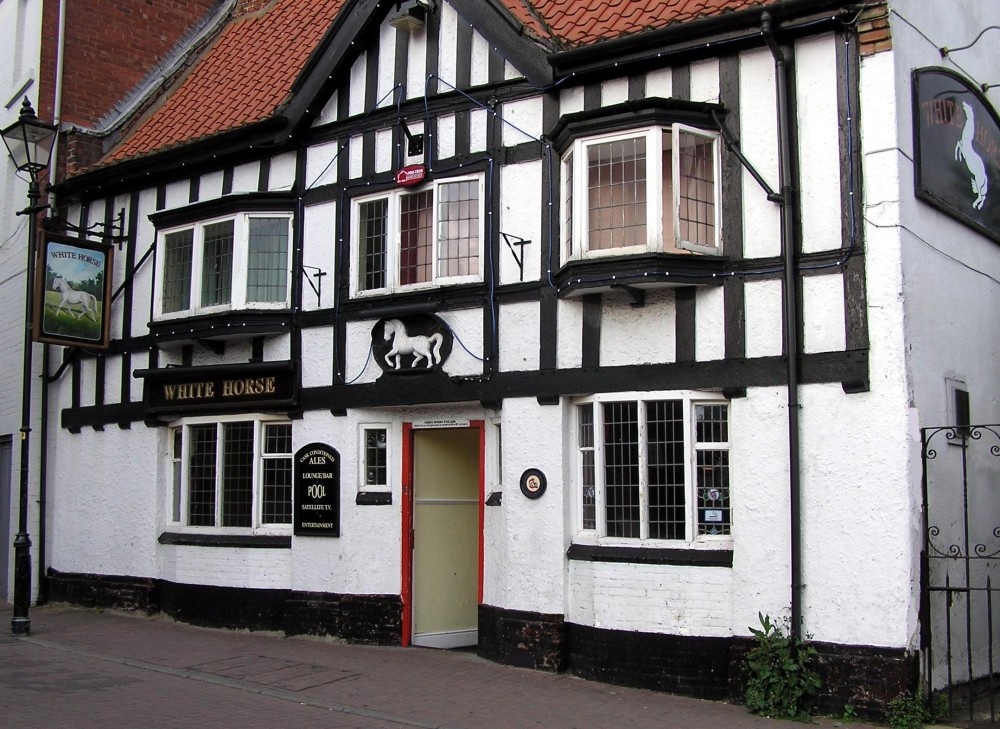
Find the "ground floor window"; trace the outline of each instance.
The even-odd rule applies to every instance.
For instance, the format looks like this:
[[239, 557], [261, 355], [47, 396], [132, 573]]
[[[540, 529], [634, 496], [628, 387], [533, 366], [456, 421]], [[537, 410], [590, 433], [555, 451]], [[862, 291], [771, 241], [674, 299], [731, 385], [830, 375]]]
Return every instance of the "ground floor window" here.
[[578, 527], [582, 535], [628, 540], [669, 540], [690, 541], [731, 535], [729, 403], [708, 393], [681, 392], [599, 396], [576, 402], [577, 430]]
[[361, 446], [362, 481], [364, 489], [388, 489], [388, 426], [362, 426]]
[[189, 422], [171, 428], [171, 493], [172, 521], [186, 526], [250, 528], [261, 526], [290, 524], [292, 509], [292, 431], [291, 423], [252, 419], [242, 419], [220, 422]]

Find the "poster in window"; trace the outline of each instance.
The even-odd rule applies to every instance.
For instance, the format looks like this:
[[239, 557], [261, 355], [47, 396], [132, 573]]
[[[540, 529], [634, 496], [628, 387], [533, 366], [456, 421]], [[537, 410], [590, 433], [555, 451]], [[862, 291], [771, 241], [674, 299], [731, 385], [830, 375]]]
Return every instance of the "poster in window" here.
[[34, 296], [33, 338], [37, 341], [93, 349], [106, 349], [109, 344], [111, 278], [113, 270], [113, 249], [105, 245], [88, 241], [47, 234], [38, 255]]

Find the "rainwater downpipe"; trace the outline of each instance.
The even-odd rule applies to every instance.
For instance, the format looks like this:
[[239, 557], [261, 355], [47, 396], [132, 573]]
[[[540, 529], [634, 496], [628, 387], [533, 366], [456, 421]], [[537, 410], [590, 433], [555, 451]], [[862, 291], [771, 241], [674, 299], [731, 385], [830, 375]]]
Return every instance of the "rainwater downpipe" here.
[[798, 322], [795, 217], [794, 213], [796, 200], [792, 184], [792, 163], [789, 130], [790, 121], [788, 105], [788, 64], [784, 53], [775, 41], [772, 31], [772, 17], [765, 11], [761, 17], [761, 31], [775, 62], [780, 188], [782, 203], [780, 207], [780, 223], [784, 265], [784, 330], [787, 370], [787, 403], [789, 458], [791, 622], [790, 633], [795, 645], [802, 638], [802, 604], [801, 525], [799, 411], [800, 407], [798, 394], [799, 378]]

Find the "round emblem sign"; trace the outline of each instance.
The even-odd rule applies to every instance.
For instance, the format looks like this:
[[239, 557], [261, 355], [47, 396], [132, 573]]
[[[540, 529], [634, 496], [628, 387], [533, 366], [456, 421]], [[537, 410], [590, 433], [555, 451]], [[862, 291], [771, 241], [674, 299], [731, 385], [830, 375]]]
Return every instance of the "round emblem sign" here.
[[531, 468], [524, 471], [520, 479], [520, 488], [525, 497], [532, 499], [537, 499], [544, 493], [547, 485], [546, 478], [543, 472], [538, 469]]

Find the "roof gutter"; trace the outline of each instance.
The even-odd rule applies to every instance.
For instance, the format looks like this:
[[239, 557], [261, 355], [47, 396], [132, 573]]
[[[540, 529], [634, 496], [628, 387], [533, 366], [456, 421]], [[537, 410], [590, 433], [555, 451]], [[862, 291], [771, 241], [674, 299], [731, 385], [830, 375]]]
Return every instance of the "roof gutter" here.
[[138, 175], [167, 175], [182, 169], [189, 175], [191, 168], [206, 163], [221, 164], [221, 160], [257, 148], [278, 149], [287, 141], [288, 120], [282, 116], [273, 116], [258, 122], [240, 127], [196, 141], [164, 149], [151, 154], [102, 166], [68, 179], [53, 187], [57, 195], [66, 195], [80, 190], [124, 187]]
[[[759, 8], [722, 14], [687, 22], [677, 23], [658, 29], [626, 35], [610, 40], [551, 54], [548, 59], [557, 79], [572, 75], [607, 72], [621, 73], [622, 66], [649, 58], [652, 53], [661, 59], [673, 56], [717, 54], [720, 46], [745, 47], [759, 43], [761, 36]], [[842, 16], [857, 12], [857, 1], [841, 0], [780, 0], [766, 7], [774, 21], [784, 21], [782, 32], [787, 33], [808, 28], [811, 34], [827, 26], [839, 27]]]

